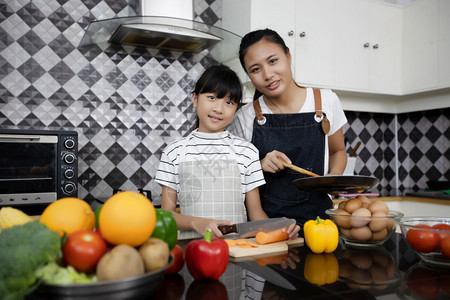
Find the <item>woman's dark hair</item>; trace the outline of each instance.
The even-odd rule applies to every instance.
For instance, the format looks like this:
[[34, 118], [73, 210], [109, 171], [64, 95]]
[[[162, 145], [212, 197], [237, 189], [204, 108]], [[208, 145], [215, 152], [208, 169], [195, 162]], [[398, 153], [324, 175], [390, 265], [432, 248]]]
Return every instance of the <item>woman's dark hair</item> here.
[[[241, 82], [237, 74], [226, 65], [221, 64], [219, 65], [215, 65], [207, 68], [197, 81], [195, 85], [194, 89], [192, 93], [196, 94], [197, 96], [203, 93], [215, 93], [218, 98], [223, 98], [229, 94], [231, 100], [237, 103], [239, 109], [242, 104], [241, 102], [242, 98], [242, 89]], [[198, 128], [199, 124], [197, 116], [196, 118], [193, 129]]]
[[[239, 59], [242, 67], [247, 74], [247, 71], [245, 67], [244, 58], [247, 53], [248, 48], [259, 41], [264, 40], [274, 43], [280, 46], [286, 54], [289, 52], [289, 49], [280, 35], [275, 31], [267, 28], [265, 29], [261, 29], [253, 31], [248, 33], [242, 38], [239, 49]], [[254, 99], [257, 99], [263, 94], [257, 90], [255, 92]]]
[[249, 47], [258, 42], [264, 39], [265, 40], [276, 44], [280, 46], [286, 54], [289, 52], [289, 49], [280, 35], [275, 31], [268, 28], [253, 31], [248, 33], [242, 38], [239, 49], [239, 59], [242, 67], [247, 73], [244, 62], [244, 58], [246, 54]]

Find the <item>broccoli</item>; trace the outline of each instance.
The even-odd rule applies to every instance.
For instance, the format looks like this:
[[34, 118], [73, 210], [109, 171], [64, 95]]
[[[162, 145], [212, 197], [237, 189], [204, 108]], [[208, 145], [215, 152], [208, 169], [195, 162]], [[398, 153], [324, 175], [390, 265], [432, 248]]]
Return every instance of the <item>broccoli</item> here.
[[33, 221], [22, 225], [17, 225], [2, 231], [0, 235], [0, 299], [20, 299], [25, 295], [33, 290], [39, 283], [35, 273], [38, 268], [43, 266], [52, 261], [55, 261], [61, 257], [61, 241], [57, 233], [50, 230], [43, 224], [37, 221]]

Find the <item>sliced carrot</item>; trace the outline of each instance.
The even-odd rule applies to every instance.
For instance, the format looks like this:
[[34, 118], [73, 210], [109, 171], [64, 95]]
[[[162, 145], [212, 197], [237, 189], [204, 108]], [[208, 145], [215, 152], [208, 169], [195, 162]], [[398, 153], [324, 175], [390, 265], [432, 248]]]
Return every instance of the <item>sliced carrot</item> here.
[[242, 246], [240, 245], [245, 245], [247, 244], [247, 240], [245, 239], [238, 239], [236, 240], [235, 240], [237, 245]]
[[228, 247], [235, 247], [237, 245], [236, 240], [228, 239], [223, 240], [227, 243]]
[[252, 247], [259, 247], [259, 244], [247, 241], [247, 244], [245, 245], [248, 245]]
[[283, 232], [281, 228], [277, 230], [265, 233], [263, 232], [258, 232], [255, 237], [257, 243], [261, 245], [287, 240], [289, 236], [287, 232]]
[[284, 261], [285, 261], [288, 255], [289, 254], [286, 253], [282, 254], [273, 256], [258, 258], [256, 261], [259, 266], [264, 266], [270, 264], [280, 264]]

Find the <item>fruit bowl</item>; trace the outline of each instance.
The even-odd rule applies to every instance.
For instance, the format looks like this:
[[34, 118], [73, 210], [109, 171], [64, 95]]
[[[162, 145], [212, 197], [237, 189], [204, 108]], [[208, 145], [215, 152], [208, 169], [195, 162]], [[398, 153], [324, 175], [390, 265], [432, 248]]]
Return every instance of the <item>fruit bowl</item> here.
[[399, 225], [407, 243], [424, 262], [435, 266], [446, 267], [450, 267], [450, 218], [442, 217], [406, 217], [399, 220]]
[[396, 231], [396, 224], [403, 215], [403, 213], [391, 210], [386, 214], [382, 215], [374, 214], [363, 216], [348, 213], [338, 208], [336, 209], [330, 209], [326, 210], [326, 214], [330, 217], [337, 226], [339, 230], [339, 235], [347, 246], [350, 247], [366, 248], [382, 246], [391, 236]]

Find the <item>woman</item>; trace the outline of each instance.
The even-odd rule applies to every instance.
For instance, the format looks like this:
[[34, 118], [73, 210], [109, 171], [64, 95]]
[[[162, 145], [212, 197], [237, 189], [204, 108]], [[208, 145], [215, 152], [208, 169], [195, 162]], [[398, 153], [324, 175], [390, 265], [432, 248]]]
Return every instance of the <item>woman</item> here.
[[259, 151], [266, 184], [260, 187], [261, 202], [263, 209], [269, 217], [283, 217], [294, 218], [301, 227], [308, 220], [319, 216], [326, 218], [325, 210], [332, 207], [332, 201], [327, 193], [301, 191], [292, 184], [293, 180], [299, 178], [299, 174], [285, 168], [280, 160], [297, 165], [320, 175], [342, 175], [346, 165], [346, 151], [343, 136], [343, 126], [347, 121], [336, 94], [329, 90], [320, 90], [298, 86], [294, 80], [291, 68], [291, 53], [281, 37], [273, 30], [265, 29], [251, 32], [244, 36], [241, 42], [239, 52], [240, 62], [256, 89], [256, 99], [237, 112], [229, 130], [253, 143]]

